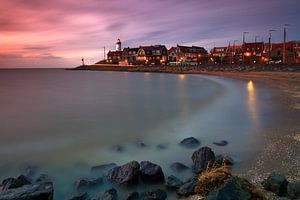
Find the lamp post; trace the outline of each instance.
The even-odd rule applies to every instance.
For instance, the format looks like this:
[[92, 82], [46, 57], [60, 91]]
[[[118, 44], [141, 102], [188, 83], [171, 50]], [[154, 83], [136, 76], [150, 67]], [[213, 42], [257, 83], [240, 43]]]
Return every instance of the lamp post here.
[[233, 42], [232, 55], [231, 63], [235, 62], [232, 60], [234, 60], [235, 52], [235, 43], [239, 40], [234, 40]]
[[268, 64], [270, 64], [271, 55], [272, 45], [272, 32], [275, 32], [277, 30], [269, 30], [269, 47], [268, 51], [269, 49], [268, 54]]
[[250, 33], [248, 32], [243, 32], [243, 64], [245, 64], [245, 55], [244, 57], [245, 51], [245, 35]]
[[282, 63], [285, 64], [286, 64], [286, 40], [287, 36], [286, 27], [291, 25], [287, 24], [284, 24], [284, 31], [283, 46]]

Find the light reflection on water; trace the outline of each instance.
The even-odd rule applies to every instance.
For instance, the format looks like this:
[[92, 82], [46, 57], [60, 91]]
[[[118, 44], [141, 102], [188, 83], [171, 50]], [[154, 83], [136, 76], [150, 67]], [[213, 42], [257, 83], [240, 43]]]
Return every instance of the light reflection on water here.
[[257, 124], [257, 116], [258, 118], [257, 103], [255, 85], [253, 82], [253, 81], [250, 80], [247, 84], [247, 89], [248, 95], [247, 102], [249, 113], [250, 116], [253, 124]]

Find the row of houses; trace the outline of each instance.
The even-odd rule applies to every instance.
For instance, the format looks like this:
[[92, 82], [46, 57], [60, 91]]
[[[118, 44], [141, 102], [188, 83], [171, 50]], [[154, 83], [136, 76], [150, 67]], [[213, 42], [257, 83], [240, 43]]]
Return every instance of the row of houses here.
[[169, 49], [167, 49], [165, 45], [158, 45], [142, 46], [135, 48], [128, 47], [121, 50], [121, 42], [119, 38], [116, 43], [116, 51], [108, 51], [106, 63], [124, 65], [189, 65], [216, 64], [239, 64], [243, 63], [246, 64], [269, 63], [282, 63], [283, 54], [285, 53], [286, 63], [300, 63], [300, 42], [289, 42], [285, 44], [286, 51], [284, 52], [283, 44], [266, 44], [262, 42], [248, 43], [242, 44], [244, 45], [234, 46], [229, 45], [226, 47], [214, 47], [209, 53], [205, 48], [197, 46], [188, 46], [178, 45]]

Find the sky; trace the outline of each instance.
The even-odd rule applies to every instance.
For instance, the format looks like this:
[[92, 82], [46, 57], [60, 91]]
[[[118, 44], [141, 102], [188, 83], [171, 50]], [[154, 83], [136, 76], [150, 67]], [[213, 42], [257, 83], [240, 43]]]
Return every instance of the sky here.
[[242, 43], [242, 32], [247, 31], [246, 42], [253, 42], [256, 35], [261, 37], [266, 43], [269, 30], [274, 28], [273, 36], [274, 42], [282, 42], [282, 37], [283, 24], [291, 24], [288, 28], [288, 40], [300, 40], [300, 0], [108, 0], [0, 0], [0, 68], [63, 67], [73, 67], [81, 64], [81, 58], [85, 58], [86, 64], [91, 64], [103, 59], [103, 47], [106, 46], [106, 51], [115, 49], [115, 43], [117, 38], [121, 39], [123, 47], [137, 47], [141, 45], [165, 44], [168, 48], [177, 44], [203, 46], [208, 50], [215, 46], [227, 46], [229, 41], [238, 40]]

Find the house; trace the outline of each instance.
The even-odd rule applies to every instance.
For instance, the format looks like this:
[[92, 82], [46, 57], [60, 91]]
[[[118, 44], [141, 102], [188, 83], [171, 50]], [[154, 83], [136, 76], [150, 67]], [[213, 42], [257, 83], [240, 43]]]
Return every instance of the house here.
[[231, 64], [238, 63], [242, 62], [242, 56], [243, 52], [242, 50], [242, 46], [228, 46], [226, 47], [214, 47], [212, 50], [211, 49], [209, 62], [213, 64]]
[[125, 61], [130, 65], [132, 65], [136, 64], [138, 52], [139, 48], [132, 48], [128, 47], [123, 49]]
[[196, 65], [202, 64], [207, 62], [208, 54], [206, 50], [202, 47], [194, 46], [187, 46], [177, 45], [177, 47], [171, 47], [168, 52], [168, 57], [170, 62], [177, 63], [179, 63], [189, 65], [195, 64]]
[[168, 58], [167, 49], [164, 45], [153, 45], [149, 46], [140, 46], [137, 53], [136, 62], [137, 64], [150, 65], [160, 65], [165, 64], [168, 62]]

